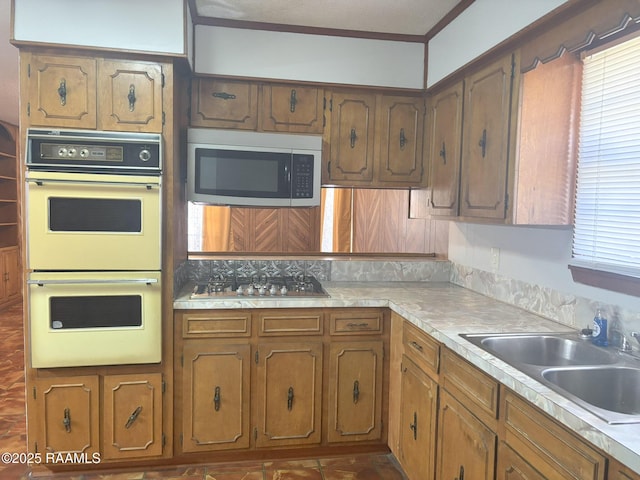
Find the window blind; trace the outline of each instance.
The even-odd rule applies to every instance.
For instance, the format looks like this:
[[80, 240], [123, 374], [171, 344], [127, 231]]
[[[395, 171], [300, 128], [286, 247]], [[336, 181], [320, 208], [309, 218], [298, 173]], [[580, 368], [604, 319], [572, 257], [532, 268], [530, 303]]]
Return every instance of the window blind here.
[[584, 58], [581, 119], [580, 128], [572, 265], [640, 278], [640, 36]]

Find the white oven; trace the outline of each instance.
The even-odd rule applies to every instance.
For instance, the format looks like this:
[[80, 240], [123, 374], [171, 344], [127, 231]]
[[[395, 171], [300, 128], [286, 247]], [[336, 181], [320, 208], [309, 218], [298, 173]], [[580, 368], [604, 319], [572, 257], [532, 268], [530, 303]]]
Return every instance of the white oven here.
[[31, 170], [26, 173], [27, 225], [27, 267], [34, 270], [161, 270], [161, 189], [160, 176], [120, 175], [89, 173], [72, 173]]
[[97, 365], [155, 363], [161, 362], [161, 274], [158, 270], [133, 272], [31, 272], [28, 281], [31, 366], [35, 368], [45, 368]]

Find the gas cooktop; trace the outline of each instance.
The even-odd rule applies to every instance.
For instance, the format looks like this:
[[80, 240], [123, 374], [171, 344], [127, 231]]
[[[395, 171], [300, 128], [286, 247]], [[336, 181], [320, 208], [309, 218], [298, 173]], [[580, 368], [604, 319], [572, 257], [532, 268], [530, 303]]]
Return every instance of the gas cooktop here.
[[264, 276], [242, 277], [227, 277], [221, 276], [213, 277], [205, 283], [198, 283], [191, 294], [191, 298], [220, 298], [231, 297], [290, 298], [313, 297], [329, 297], [328, 293], [324, 290], [320, 283], [315, 277], [307, 275], [291, 276], [270, 277]]

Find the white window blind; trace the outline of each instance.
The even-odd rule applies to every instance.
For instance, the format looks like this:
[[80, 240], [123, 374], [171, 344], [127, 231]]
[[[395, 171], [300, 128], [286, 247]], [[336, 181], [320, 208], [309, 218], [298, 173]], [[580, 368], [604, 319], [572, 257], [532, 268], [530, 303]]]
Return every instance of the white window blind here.
[[580, 133], [572, 265], [640, 278], [640, 36], [628, 41], [589, 56], [584, 60]]

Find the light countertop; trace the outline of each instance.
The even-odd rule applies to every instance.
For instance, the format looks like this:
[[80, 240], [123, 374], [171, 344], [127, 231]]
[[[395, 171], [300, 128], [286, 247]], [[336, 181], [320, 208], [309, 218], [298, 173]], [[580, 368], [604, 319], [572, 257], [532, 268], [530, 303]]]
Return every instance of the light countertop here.
[[572, 331], [569, 327], [448, 283], [392, 282], [323, 282], [323, 286], [331, 297], [295, 299], [259, 298], [189, 299], [190, 289], [186, 289], [174, 302], [174, 309], [280, 308], [387, 307], [411, 322], [500, 382], [525, 398], [583, 438], [637, 472], [640, 472], [640, 424], [610, 425], [584, 409], [511, 366], [460, 337], [461, 333], [507, 333], [528, 332], [535, 333]]

